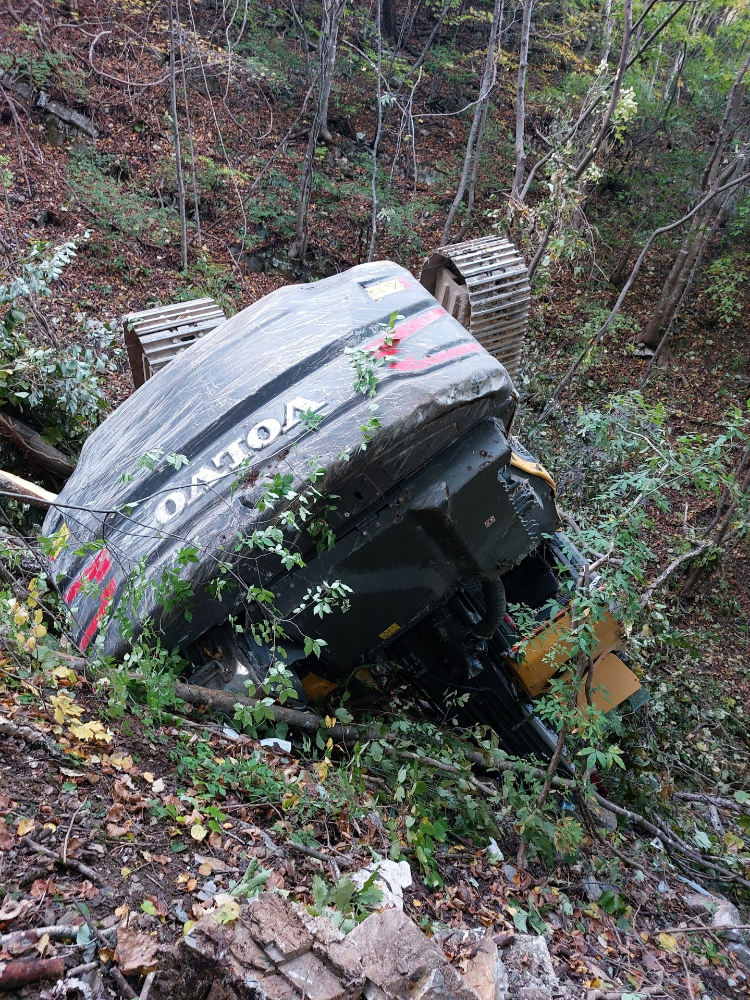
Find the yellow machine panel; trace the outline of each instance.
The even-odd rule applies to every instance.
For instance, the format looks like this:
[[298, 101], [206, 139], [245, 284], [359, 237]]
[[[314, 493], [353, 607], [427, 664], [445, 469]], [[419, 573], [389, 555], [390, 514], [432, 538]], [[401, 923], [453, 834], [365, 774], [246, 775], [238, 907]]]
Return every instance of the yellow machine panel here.
[[[553, 621], [540, 629], [532, 639], [527, 642], [517, 662], [510, 661], [512, 667], [527, 693], [533, 698], [541, 693], [558, 670], [571, 656], [573, 643], [564, 637], [569, 634], [571, 626], [571, 616], [569, 610], [560, 613]], [[620, 635], [617, 623], [609, 612], [594, 626], [597, 643], [591, 654], [597, 659], [614, 650], [620, 648]]]

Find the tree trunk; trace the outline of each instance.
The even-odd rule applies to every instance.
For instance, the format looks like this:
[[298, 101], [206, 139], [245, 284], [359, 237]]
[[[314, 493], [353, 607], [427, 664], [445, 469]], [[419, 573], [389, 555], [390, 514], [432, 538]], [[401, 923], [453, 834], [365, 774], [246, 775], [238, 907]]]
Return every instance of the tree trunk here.
[[[696, 213], [661, 291], [657, 305], [647, 325], [638, 335], [637, 341], [654, 349], [661, 342], [663, 332], [669, 325], [683, 294], [697, 256], [701, 253], [719, 216], [724, 210], [726, 201], [732, 196], [728, 193], [708, 203], [702, 211]], [[729, 91], [723, 117], [701, 179], [701, 191], [703, 196], [730, 180], [733, 174], [740, 168], [739, 161], [735, 159], [730, 166], [721, 171], [721, 165], [728, 142], [733, 133], [733, 127], [741, 110], [746, 88], [744, 79], [750, 67], [750, 54], [748, 54]]]
[[295, 232], [295, 238], [289, 249], [289, 257], [304, 261], [309, 235], [309, 210], [314, 178], [314, 158], [319, 137], [331, 138], [327, 126], [329, 100], [335, 64], [338, 32], [346, 0], [323, 0], [323, 12], [319, 45], [318, 94], [301, 173]]
[[[191, 178], [194, 202], [194, 215], [196, 226], [196, 241], [199, 248], [202, 244], [202, 239], [199, 204], [193, 131], [190, 113], [185, 67], [185, 61], [183, 57], [180, 61], [181, 71], [181, 79], [188, 135], [189, 150], [190, 154]], [[181, 39], [182, 35], [179, 8], [179, 2], [175, 8], [177, 28]]]
[[372, 150], [371, 193], [371, 236], [367, 262], [373, 262], [375, 255], [377, 232], [378, 201], [377, 194], [377, 174], [378, 164], [377, 160], [383, 120], [382, 107], [382, 81], [381, 77], [382, 67], [382, 50], [383, 0], [376, 0], [377, 8], [378, 39], [377, 58], [376, 96], [377, 108], [377, 127]]
[[395, 0], [382, 0], [380, 7], [380, 14], [379, 18], [380, 30], [382, 34], [389, 42], [394, 43], [397, 41], [398, 33], [397, 27], [396, 4]]
[[173, 122], [174, 145], [181, 241], [181, 260], [182, 270], [186, 271], [188, 266], [187, 249], [187, 236], [185, 202], [185, 189], [182, 168], [180, 135], [177, 111], [176, 67], [175, 56], [175, 37], [173, 7], [173, 0], [168, 0], [169, 48], [169, 64], [171, 111]]
[[517, 81], [515, 143], [515, 172], [511, 192], [511, 203], [520, 205], [521, 199], [520, 194], [524, 181], [526, 159], [525, 152], [525, 91], [528, 61], [529, 38], [533, 0], [524, 0], [523, 9], [522, 27], [519, 54], [519, 65]]
[[[457, 212], [465, 194], [473, 164], [476, 157], [478, 171], [478, 155], [480, 151], [487, 117], [486, 109], [494, 82], [496, 73], [496, 45], [503, 16], [504, 0], [495, 0], [488, 44], [487, 55], [480, 85], [480, 96], [475, 106], [472, 124], [467, 143], [462, 171], [458, 188], [447, 217], [442, 236], [442, 245], [448, 243]], [[468, 220], [464, 219], [463, 231], [468, 227]]]
[[608, 62], [610, 52], [613, 26], [612, 9], [612, 0], [605, 0], [603, 12], [602, 43], [602, 50], [600, 58], [600, 64]]

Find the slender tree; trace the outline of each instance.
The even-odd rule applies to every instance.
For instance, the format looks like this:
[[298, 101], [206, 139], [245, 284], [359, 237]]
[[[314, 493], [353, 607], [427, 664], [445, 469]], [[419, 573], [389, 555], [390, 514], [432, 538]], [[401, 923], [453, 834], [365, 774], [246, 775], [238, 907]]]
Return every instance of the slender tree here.
[[511, 192], [511, 201], [515, 204], [521, 204], [521, 191], [524, 181], [526, 160], [525, 149], [525, 94], [528, 59], [529, 41], [533, 0], [523, 0], [523, 11], [522, 26], [519, 50], [519, 66], [517, 80], [516, 108], [515, 147], [515, 170]]
[[744, 168], [743, 157], [734, 156], [727, 165], [724, 161], [729, 140], [736, 140], [735, 127], [742, 110], [747, 87], [745, 78], [750, 70], [750, 51], [735, 78], [728, 95], [722, 120], [702, 175], [700, 199], [704, 200], [714, 192], [716, 197], [708, 198], [702, 210], [693, 216], [690, 228], [684, 239], [661, 291], [657, 305], [648, 323], [636, 339], [640, 342], [655, 349], [660, 343], [664, 329], [669, 327], [672, 317], [679, 305], [697, 259], [724, 211], [732, 191], [718, 191]]
[[[486, 56], [479, 91], [479, 97], [475, 105], [472, 123], [467, 142], [462, 170], [457, 191], [448, 213], [442, 236], [443, 246], [448, 243], [458, 210], [466, 192], [470, 176], [476, 175], [472, 168], [476, 160], [477, 172], [487, 115], [487, 110], [491, 92], [495, 82], [497, 73], [496, 56], [496, 49], [500, 31], [505, 0], [495, 0]], [[463, 232], [468, 226], [468, 222], [465, 218]]]
[[309, 237], [309, 207], [313, 188], [315, 152], [321, 135], [329, 141], [331, 137], [327, 127], [329, 102], [335, 64], [339, 27], [347, 0], [323, 0], [321, 29], [318, 48], [319, 62], [315, 83], [316, 91], [316, 104], [301, 172], [294, 241], [289, 248], [289, 257], [304, 260]]
[[168, 0], [169, 50], [169, 72], [171, 111], [173, 126], [176, 175], [180, 223], [181, 243], [181, 262], [183, 271], [187, 270], [188, 263], [187, 250], [187, 236], [184, 179], [182, 170], [180, 133], [177, 112], [176, 59], [175, 23], [174, 19], [173, 0]]
[[377, 194], [377, 160], [383, 122], [382, 103], [382, 59], [383, 19], [382, 8], [383, 0], [376, 0], [377, 9], [376, 16], [378, 31], [377, 66], [376, 80], [377, 126], [372, 151], [371, 189], [371, 237], [368, 256], [368, 262], [374, 261], [377, 235], [378, 201]]

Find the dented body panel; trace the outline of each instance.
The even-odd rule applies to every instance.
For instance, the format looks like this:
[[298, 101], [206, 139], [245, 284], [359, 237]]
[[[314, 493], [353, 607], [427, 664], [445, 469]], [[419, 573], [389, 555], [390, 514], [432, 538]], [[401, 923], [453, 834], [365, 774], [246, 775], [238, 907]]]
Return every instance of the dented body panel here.
[[[227, 558], [238, 532], [247, 532], [264, 519], [254, 507], [264, 477], [292, 470], [301, 484], [312, 461], [324, 467], [338, 497], [337, 528], [354, 522], [439, 451], [491, 414], [509, 424], [515, 405], [513, 386], [505, 370], [460, 326], [408, 272], [393, 263], [373, 263], [317, 283], [281, 288], [224, 323], [137, 390], [88, 438], [75, 471], [45, 522], [45, 533], [67, 529], [71, 539], [50, 568], [74, 614], [84, 646], [96, 632], [103, 603], [92, 583], [101, 583], [115, 608], [122, 599], [126, 579], [141, 562], [152, 583], [173, 568], [177, 552], [191, 541], [200, 547], [199, 562], [185, 567], [183, 576], [195, 591], [193, 621], [187, 622], [180, 608], [164, 616], [153, 588], [142, 596], [138, 617], [159, 620], [170, 644], [182, 645], [228, 615], [237, 601], [238, 591], [225, 592], [219, 602], [204, 591], [218, 558]], [[344, 348], [374, 346], [388, 363], [378, 370], [379, 386], [374, 401], [352, 390], [353, 372]], [[365, 452], [355, 451], [372, 402], [382, 426]], [[127, 647], [113, 621], [106, 630], [105, 652], [119, 654]], [[325, 419], [316, 433], [299, 421], [300, 408], [317, 410]], [[80, 545], [104, 541], [104, 554], [80, 553]], [[398, 312], [390, 347], [383, 340], [392, 313]], [[137, 463], [146, 453], [160, 454], [152, 470]], [[189, 464], [176, 468], [167, 461], [168, 455], [185, 456]], [[269, 567], [260, 571], [264, 586], [279, 574]], [[236, 470], [250, 458], [238, 484]], [[339, 457], [347, 448], [353, 450], [348, 462]], [[315, 552], [310, 542], [303, 555]]]

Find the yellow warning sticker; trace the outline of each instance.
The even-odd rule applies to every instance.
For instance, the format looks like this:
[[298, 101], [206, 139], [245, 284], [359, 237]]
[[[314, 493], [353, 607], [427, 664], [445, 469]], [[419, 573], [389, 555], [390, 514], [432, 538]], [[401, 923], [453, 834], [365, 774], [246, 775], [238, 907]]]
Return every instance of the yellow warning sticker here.
[[405, 282], [398, 278], [393, 278], [367, 287], [366, 290], [375, 301], [379, 301], [384, 298], [408, 287]]
[[394, 623], [378, 635], [383, 641], [390, 639], [394, 635], [401, 629], [401, 626], [395, 623]]

